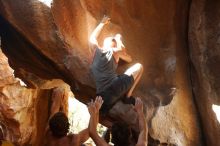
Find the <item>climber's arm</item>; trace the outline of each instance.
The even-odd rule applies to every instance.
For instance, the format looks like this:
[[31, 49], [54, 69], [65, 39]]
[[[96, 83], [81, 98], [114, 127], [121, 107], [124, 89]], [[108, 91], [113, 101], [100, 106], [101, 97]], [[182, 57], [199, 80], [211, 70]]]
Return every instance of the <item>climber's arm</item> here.
[[120, 59], [121, 59], [129, 63], [132, 62], [132, 59], [130, 55], [128, 54], [127, 53], [126, 49], [124, 48], [119, 48], [121, 49], [116, 48], [115, 47], [114, 52], [118, 52], [115, 54], [118, 55]]
[[95, 46], [98, 46], [96, 47], [100, 48], [99, 44], [97, 40], [98, 37], [100, 33], [104, 26], [110, 22], [110, 18], [106, 16], [104, 16], [104, 17], [101, 21], [101, 22], [95, 29], [92, 33], [90, 37], [89, 42]]
[[97, 118], [98, 114], [94, 114], [96, 115], [91, 115], [89, 126], [90, 136], [93, 140], [95, 142], [96, 146], [109, 146], [105, 140], [101, 137], [99, 136], [96, 130], [98, 121], [97, 122]]
[[103, 138], [102, 138], [98, 135], [96, 130], [99, 119], [99, 110], [103, 102], [102, 98], [100, 96], [96, 97], [96, 98], [95, 102], [91, 102], [88, 107], [88, 108], [90, 115], [89, 130], [90, 135], [93, 140], [97, 146], [109, 146]]
[[[90, 104], [89, 102], [89, 106], [88, 109], [91, 116], [90, 116], [89, 127], [90, 128], [87, 128], [79, 133], [78, 135], [80, 139], [80, 141], [79, 139], [80, 143], [84, 143], [90, 136], [90, 134], [89, 134], [91, 130], [91, 128], [95, 129], [94, 131], [97, 135], [96, 131], [96, 127], [99, 120], [99, 109], [100, 109], [103, 102], [102, 97], [98, 96], [97, 96], [94, 103], [93, 100]], [[96, 134], [94, 138], [97, 139], [97, 138]], [[93, 127], [90, 126], [91, 125], [93, 125]]]
[[88, 140], [90, 136], [89, 135], [89, 129], [87, 128], [83, 130], [78, 133], [78, 136], [80, 144], [81, 144]]
[[[63, 98], [60, 98], [64, 96], [53, 96], [52, 99], [52, 105], [51, 106], [49, 119], [49, 121], [51, 117], [56, 113], [60, 111], [60, 110], [62, 99]], [[59, 89], [57, 88], [52, 91], [54, 92], [59, 92]]]
[[60, 89], [59, 88], [55, 88], [53, 91], [54, 94], [58, 93], [57, 95], [59, 96], [52, 96], [52, 102], [50, 110], [50, 114], [48, 119], [47, 126], [45, 130], [46, 132], [49, 128], [49, 121], [53, 115], [60, 111], [62, 99], [63, 96], [61, 95], [59, 95], [60, 91], [59, 92]]
[[137, 111], [139, 122], [139, 126], [140, 132], [137, 144], [135, 145], [138, 146], [147, 146], [147, 137], [148, 129], [146, 123], [145, 116], [143, 112], [143, 104], [140, 98], [136, 98], [135, 103], [135, 110]]
[[121, 38], [122, 38], [121, 34], [116, 34], [115, 39], [117, 43], [117, 48], [114, 48], [114, 52], [116, 52], [116, 53], [120, 59], [121, 59], [129, 63], [132, 62], [132, 59], [130, 55], [128, 54], [124, 45], [122, 42]]
[[128, 52], [124, 51], [126, 50], [122, 51], [121, 52], [119, 57], [123, 60], [129, 63], [132, 62], [132, 59], [130, 55], [126, 53]]
[[90, 135], [94, 142], [95, 142], [96, 146], [109, 146], [109, 144], [107, 144], [107, 142], [97, 134], [97, 132], [92, 133], [94, 134], [91, 133]]
[[53, 94], [58, 96], [52, 96], [52, 102], [50, 110], [50, 114], [48, 119], [47, 124], [45, 128], [44, 134], [44, 137], [47, 137], [45, 138], [43, 143], [46, 144], [48, 142], [49, 132], [49, 121], [53, 115], [60, 111], [60, 110], [62, 99], [63, 96], [58, 94], [60, 93], [59, 89], [60, 90], [59, 88], [55, 88], [53, 91]]

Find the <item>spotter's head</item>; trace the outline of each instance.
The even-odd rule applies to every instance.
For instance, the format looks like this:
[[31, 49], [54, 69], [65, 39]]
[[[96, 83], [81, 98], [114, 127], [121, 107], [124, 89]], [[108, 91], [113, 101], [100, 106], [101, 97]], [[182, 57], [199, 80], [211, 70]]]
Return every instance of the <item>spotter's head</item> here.
[[49, 121], [49, 125], [50, 129], [52, 132], [52, 134], [56, 137], [60, 138], [67, 135], [67, 134], [69, 130], [69, 124], [67, 116], [62, 112], [57, 112]]

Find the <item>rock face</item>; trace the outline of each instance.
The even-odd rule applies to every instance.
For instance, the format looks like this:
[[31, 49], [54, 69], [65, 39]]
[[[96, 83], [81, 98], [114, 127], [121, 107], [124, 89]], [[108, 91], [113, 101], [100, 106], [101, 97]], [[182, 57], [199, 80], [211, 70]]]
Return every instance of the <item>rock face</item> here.
[[215, 114], [213, 110], [213, 105], [220, 106], [220, 87], [220, 67], [220, 41], [219, 37], [220, 31], [220, 1], [194, 0], [192, 3], [190, 16], [189, 29], [189, 35], [190, 55], [192, 63], [191, 69], [192, 79], [192, 87], [195, 97], [196, 105], [198, 108], [199, 114], [201, 117], [201, 122], [203, 129], [204, 135], [204, 139], [207, 145], [220, 145], [220, 139], [216, 137], [220, 137], [220, 126]]
[[[38, 88], [32, 89], [28, 88], [23, 85], [21, 85], [19, 79], [15, 78], [13, 72], [14, 72], [9, 66], [7, 57], [3, 53], [0, 49], [0, 111], [0, 129], [3, 133], [3, 138], [14, 143], [16, 145], [25, 145], [30, 144], [38, 146], [42, 145], [42, 142], [44, 134], [50, 111], [51, 101], [52, 100], [58, 97], [62, 97], [62, 103], [66, 103], [66, 100], [68, 96], [68, 87], [61, 81], [50, 81], [54, 83], [41, 81], [41, 84], [35, 80], [32, 77], [32, 82], [35, 81], [35, 85], [38, 85]], [[67, 113], [65, 106], [63, 106], [63, 110]], [[56, 83], [59, 83], [59, 87], [57, 87]]]
[[[154, 140], [151, 145], [165, 144], [185, 146], [191, 146], [207, 144], [220, 145], [215, 136], [219, 134], [219, 126], [215, 116], [211, 109], [211, 104], [219, 104], [218, 95], [218, 75], [219, 71], [217, 70], [219, 53], [218, 44], [214, 45], [218, 40], [218, 27], [219, 19], [212, 20], [210, 16], [214, 15], [217, 19], [219, 12], [218, 8], [219, 2], [210, 2], [203, 0], [193, 0], [191, 5], [189, 0], [184, 1], [138, 0], [115, 1], [91, 0], [54, 0], [50, 7], [37, 0], [24, 0], [20, 1], [8, 0], [0, 0], [0, 19], [2, 43], [2, 49], [9, 59], [10, 64], [15, 71], [16, 76], [20, 77], [28, 86], [35, 89], [27, 89], [23, 87], [26, 93], [32, 92], [28, 97], [34, 99], [29, 101], [30, 107], [25, 110], [36, 110], [38, 106], [35, 100], [38, 94], [37, 90], [50, 89], [56, 87], [53, 83], [49, 83], [44, 80], [60, 79], [69, 84], [76, 98], [85, 103], [95, 96], [95, 88], [89, 68], [92, 58], [94, 50], [91, 49], [88, 43], [88, 37], [104, 15], [111, 16], [111, 24], [105, 27], [99, 39], [101, 42], [105, 36], [121, 33], [126, 47], [133, 58], [133, 63], [140, 62], [144, 67], [144, 71], [143, 76], [134, 93], [135, 96], [141, 96], [145, 104], [146, 115], [149, 127], [149, 134]], [[109, 115], [112, 119], [128, 121], [135, 127], [137, 123], [134, 112], [130, 107], [119, 102], [113, 108]], [[28, 143], [40, 144], [37, 140], [34, 142], [28, 139], [33, 139], [34, 135], [30, 135], [30, 133], [14, 135], [15, 141], [21, 144]], [[119, 67], [118, 72], [123, 73], [131, 64], [125, 64], [122, 62]], [[1, 73], [2, 82], [4, 89], [9, 79]], [[207, 126], [208, 118], [212, 119], [213, 125]], [[190, 28], [189, 34], [190, 46], [190, 50], [188, 47], [188, 28]], [[18, 120], [17, 124], [22, 124], [22, 115]], [[175, 96], [172, 89], [174, 86], [177, 90]], [[48, 104], [49, 100], [42, 101], [42, 104]], [[44, 81], [40, 81], [35, 76], [41, 77]], [[5, 105], [9, 104], [9, 101], [3, 100]], [[214, 133], [208, 131], [208, 129], [213, 129]], [[187, 22], [190, 13], [190, 23]], [[13, 97], [20, 97], [20, 93]], [[11, 129], [20, 131], [16, 127]], [[189, 59], [189, 53], [191, 56], [191, 62]], [[44, 92], [55, 92], [50, 90]], [[10, 118], [4, 117], [1, 119], [8, 119]], [[27, 124], [30, 128], [32, 124]], [[41, 100], [40, 95], [37, 99]]]
[[[23, 86], [21, 86], [19, 80], [15, 78], [13, 74], [13, 70], [9, 67], [7, 59], [1, 50], [0, 54], [1, 68], [0, 72], [1, 74], [1, 85], [0, 89], [1, 97], [0, 95], [1, 100], [0, 107], [1, 111], [0, 118], [0, 122], [1, 120], [0, 126], [3, 130], [3, 132], [4, 138], [17, 143], [21, 143], [30, 139], [31, 135], [35, 133], [34, 130], [34, 122], [36, 122], [36, 117], [33, 113], [35, 109], [34, 108], [34, 102], [36, 99], [36, 97], [40, 95], [37, 91], [38, 90], [28, 89]], [[31, 118], [26, 118], [29, 117]]]

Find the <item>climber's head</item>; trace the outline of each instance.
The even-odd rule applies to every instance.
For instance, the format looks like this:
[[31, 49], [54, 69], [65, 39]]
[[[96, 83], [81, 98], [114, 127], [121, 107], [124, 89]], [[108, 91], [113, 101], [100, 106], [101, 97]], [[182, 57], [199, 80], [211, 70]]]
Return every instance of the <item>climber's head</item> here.
[[105, 49], [113, 48], [116, 48], [117, 47], [117, 43], [114, 37], [107, 37], [104, 39], [103, 46]]
[[103, 46], [105, 49], [112, 48], [120, 48], [124, 47], [124, 46], [121, 40], [121, 35], [119, 34], [117, 34], [113, 37], [107, 37], [104, 39]]
[[69, 124], [67, 116], [62, 112], [58, 112], [50, 119], [49, 124], [50, 130], [51, 130], [53, 135], [56, 137], [60, 138], [67, 135], [67, 134], [69, 130]]
[[112, 129], [112, 142], [113, 142], [115, 146], [122, 146], [129, 145], [131, 142], [132, 137], [132, 133], [131, 129], [129, 125], [123, 122], [117, 122], [113, 124]]

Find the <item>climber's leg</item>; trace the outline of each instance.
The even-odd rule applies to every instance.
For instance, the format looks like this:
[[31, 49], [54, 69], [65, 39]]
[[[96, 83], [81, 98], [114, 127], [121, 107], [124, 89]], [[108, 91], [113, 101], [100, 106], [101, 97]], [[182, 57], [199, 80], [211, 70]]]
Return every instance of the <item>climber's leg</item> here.
[[126, 70], [124, 74], [131, 76], [133, 76], [134, 80], [134, 82], [132, 86], [129, 91], [128, 91], [126, 96], [129, 97], [131, 96], [133, 91], [135, 87], [139, 81], [142, 75], [143, 71], [143, 66], [139, 63], [137, 63], [135, 64]]
[[119, 75], [115, 78], [112, 81], [111, 85], [106, 89], [102, 92], [97, 95], [99, 95], [103, 97], [104, 102], [100, 110], [103, 114], [107, 113], [113, 106], [116, 102], [122, 99], [129, 89], [131, 89], [132, 85], [134, 84], [134, 80], [133, 76], [125, 74], [120, 74], [122, 75]]

